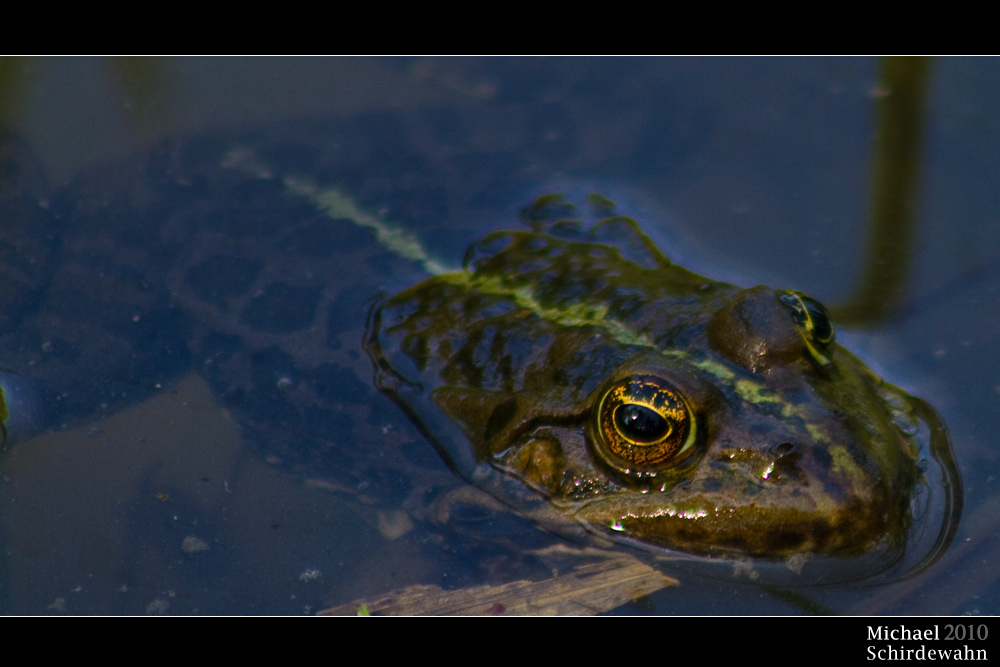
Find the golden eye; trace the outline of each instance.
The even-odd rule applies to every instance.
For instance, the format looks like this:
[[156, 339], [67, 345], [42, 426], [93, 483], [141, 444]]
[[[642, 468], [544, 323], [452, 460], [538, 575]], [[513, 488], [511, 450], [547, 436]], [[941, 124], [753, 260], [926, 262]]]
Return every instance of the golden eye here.
[[822, 365], [827, 365], [831, 361], [825, 350], [834, 341], [835, 331], [823, 305], [811, 297], [795, 291], [784, 291], [778, 293], [778, 297], [783, 306], [788, 310], [801, 334], [812, 357]]
[[596, 412], [596, 449], [598, 454], [613, 467], [626, 472], [651, 468], [680, 455], [694, 444], [696, 432], [695, 421], [691, 408], [681, 394], [667, 382], [654, 376], [644, 375], [628, 377], [613, 384], [602, 396]]

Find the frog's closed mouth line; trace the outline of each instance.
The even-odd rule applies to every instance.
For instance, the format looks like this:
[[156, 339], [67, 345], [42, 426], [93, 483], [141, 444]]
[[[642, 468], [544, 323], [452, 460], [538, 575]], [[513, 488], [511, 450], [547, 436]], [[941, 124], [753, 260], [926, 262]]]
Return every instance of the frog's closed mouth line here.
[[[834, 328], [822, 304], [802, 293], [759, 286], [747, 289], [702, 277], [671, 263], [630, 218], [610, 215], [613, 204], [601, 198], [593, 201], [602, 219], [585, 232], [580, 221], [564, 219], [565, 202], [553, 195], [541, 198], [524, 216], [532, 230], [493, 233], [468, 251], [463, 271], [439, 274], [377, 305], [368, 329], [368, 349], [378, 369], [376, 381], [433, 440], [460, 474], [518, 507], [524, 493], [537, 494], [593, 533], [666, 552], [775, 560], [814, 555], [843, 560], [864, 556], [873, 571], [904, 560], [904, 568], [926, 567], [948, 546], [960, 513], [961, 490], [944, 427], [926, 404], [885, 383], [835, 340]], [[932, 514], [942, 524], [931, 545], [913, 543], [913, 521]], [[918, 507], [930, 494], [946, 508], [937, 512]], [[920, 466], [932, 458], [941, 472], [925, 476]], [[945, 493], [920, 493], [922, 488], [939, 482]]]

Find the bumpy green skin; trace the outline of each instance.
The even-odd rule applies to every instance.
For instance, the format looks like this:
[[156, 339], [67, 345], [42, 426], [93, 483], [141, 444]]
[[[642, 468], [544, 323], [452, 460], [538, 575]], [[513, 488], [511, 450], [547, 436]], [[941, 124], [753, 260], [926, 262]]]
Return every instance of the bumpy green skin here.
[[[370, 348], [382, 374], [382, 381], [466, 477], [477, 484], [487, 467], [517, 479], [590, 530], [687, 553], [782, 558], [801, 553], [849, 555], [867, 552], [887, 539], [901, 543], [910, 525], [910, 499], [920, 479], [916, 445], [897, 422], [907, 411], [907, 396], [874, 376], [859, 360], [834, 342], [823, 350], [829, 363], [818, 363], [777, 293], [763, 286], [745, 289], [704, 278], [668, 262], [630, 219], [619, 218], [602, 221], [592, 233], [615, 240], [614, 245], [527, 231], [497, 233], [470, 250], [465, 271], [433, 277], [386, 301], [375, 314]], [[661, 377], [683, 394], [696, 416], [697, 441], [692, 452], [637, 475], [609, 468], [597, 454], [595, 407], [613, 381], [633, 374]], [[448, 419], [462, 430], [464, 438], [437, 437]]]

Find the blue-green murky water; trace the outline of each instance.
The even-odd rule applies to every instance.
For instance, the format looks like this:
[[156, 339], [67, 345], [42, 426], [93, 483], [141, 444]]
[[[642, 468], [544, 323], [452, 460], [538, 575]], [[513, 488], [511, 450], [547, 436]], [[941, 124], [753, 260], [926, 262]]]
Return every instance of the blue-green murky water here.
[[[715, 278], [800, 289], [830, 304], [845, 298], [861, 271], [869, 203], [874, 107], [879, 91], [877, 61], [862, 59], [393, 59], [169, 60], [48, 59], [8, 61], [1, 110], [6, 131], [22, 140], [46, 211], [77, 193], [99, 203], [102, 186], [114, 191], [106, 166], [139, 163], [170, 138], [190, 156], [225, 145], [251, 149], [241, 168], [271, 168], [271, 164], [327, 165], [325, 174], [296, 174], [355, 188], [361, 202], [414, 233], [438, 258], [454, 263], [483, 232], [513, 226], [519, 210], [537, 195], [559, 189], [603, 192], [615, 199], [678, 261]], [[351, 445], [378, 449], [381, 435], [391, 439], [383, 473], [370, 480], [337, 477], [338, 424], [321, 433], [314, 457], [270, 451], [236, 428], [216, 388], [197, 383], [207, 360], [195, 354], [129, 388], [119, 388], [94, 403], [94, 413], [45, 424], [46, 436], [17, 443], [6, 452], [0, 512], [6, 556], [3, 604], [12, 613], [302, 613], [410, 584], [471, 585], [517, 572], [516, 555], [490, 553], [507, 526], [476, 527], [476, 515], [441, 534], [381, 505], [392, 494], [401, 505], [445, 487], [451, 475], [388, 400], [373, 397], [372, 414], [354, 414]], [[868, 331], [837, 334], [879, 374], [935, 405], [949, 426], [965, 486], [966, 510], [955, 544], [938, 564], [913, 579], [877, 588], [802, 590], [799, 597], [763, 595], [760, 587], [698, 580], [654, 595], [640, 610], [655, 613], [996, 613], [995, 555], [996, 449], [991, 447], [1000, 395], [1000, 362], [995, 355], [1000, 278], [996, 190], [1000, 66], [993, 60], [960, 59], [935, 63], [928, 100], [914, 266], [901, 316]], [[418, 271], [374, 271], [370, 294], [359, 288], [345, 304], [342, 340], [363, 332], [365, 299], [419, 280]], [[367, 361], [347, 345], [338, 359], [338, 383], [371, 383]], [[319, 145], [353, 127], [344, 155], [306, 156], [310, 126]], [[290, 416], [261, 414], [260, 433], [311, 433], [305, 419], [286, 429], [266, 421]], [[426, 471], [427, 480], [404, 479], [414, 469]], [[371, 442], [357, 439], [371, 427]]]

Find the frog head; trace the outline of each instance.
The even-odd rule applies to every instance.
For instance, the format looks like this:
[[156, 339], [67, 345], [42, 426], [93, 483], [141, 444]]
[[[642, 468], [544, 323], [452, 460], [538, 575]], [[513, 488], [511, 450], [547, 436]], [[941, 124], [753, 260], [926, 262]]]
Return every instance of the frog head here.
[[901, 552], [911, 525], [913, 497], [922, 480], [918, 431], [927, 436], [937, 422], [925, 404], [884, 382], [835, 340], [834, 328], [822, 304], [801, 293], [758, 286], [747, 289], [701, 277], [668, 261], [630, 218], [608, 217], [584, 234], [564, 224], [492, 234], [468, 251], [464, 271], [435, 276], [383, 302], [373, 312], [368, 347], [377, 366], [377, 383], [402, 405], [460, 474], [520, 509], [532, 507], [527, 498], [541, 498], [571, 522], [612, 539], [685, 554], [776, 559], [815, 554], [838, 557]]

